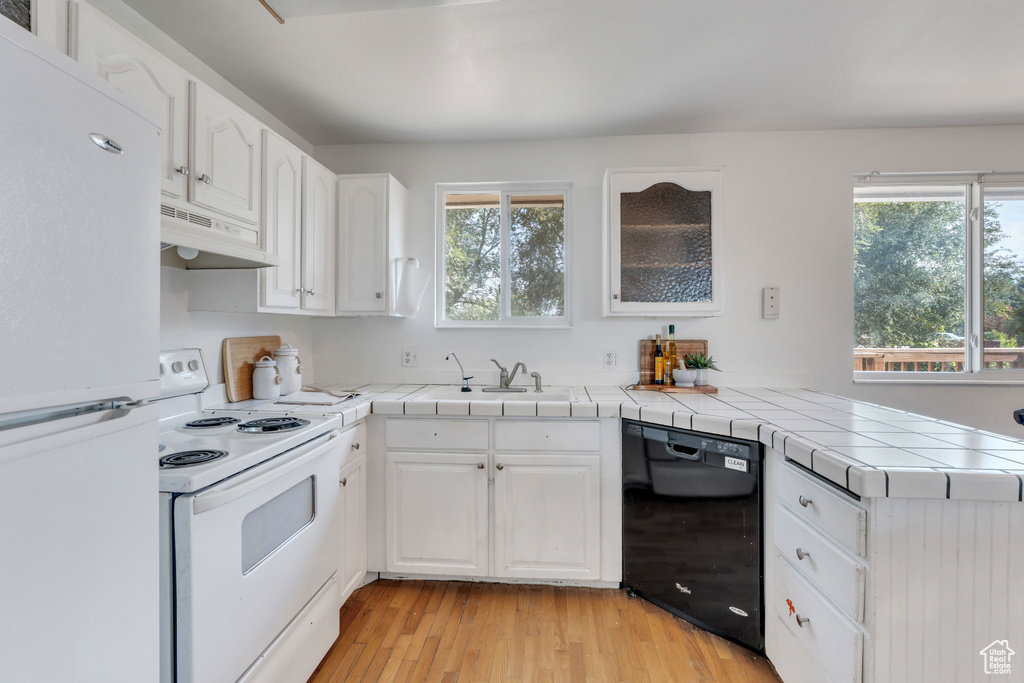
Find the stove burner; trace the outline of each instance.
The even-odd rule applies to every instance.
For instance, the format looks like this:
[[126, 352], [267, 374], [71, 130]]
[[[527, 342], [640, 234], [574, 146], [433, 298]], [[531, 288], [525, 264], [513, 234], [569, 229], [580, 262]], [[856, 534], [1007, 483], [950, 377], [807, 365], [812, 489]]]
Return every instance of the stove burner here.
[[243, 424], [238, 427], [238, 431], [249, 433], [268, 433], [292, 431], [309, 425], [310, 421], [305, 419], [290, 417], [273, 417], [271, 418], [264, 418], [250, 421]]
[[183, 427], [190, 429], [200, 429], [218, 427], [237, 423], [241, 420], [233, 417], [221, 416], [200, 419], [186, 423]]
[[159, 462], [161, 468], [185, 467], [204, 463], [224, 457], [228, 455], [228, 451], [218, 450], [193, 450], [174, 453], [161, 457]]

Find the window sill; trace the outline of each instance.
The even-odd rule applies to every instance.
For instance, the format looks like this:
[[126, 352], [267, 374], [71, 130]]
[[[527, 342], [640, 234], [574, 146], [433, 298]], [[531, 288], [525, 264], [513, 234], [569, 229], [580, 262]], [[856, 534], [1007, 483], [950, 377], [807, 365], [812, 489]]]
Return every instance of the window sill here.
[[1007, 371], [1007, 376], [1000, 376], [987, 373], [972, 373], [968, 374], [960, 373], [888, 372], [854, 372], [852, 379], [855, 384], [882, 384], [949, 385], [969, 385], [990, 386], [1007, 385], [1011, 386], [1024, 385], [1024, 370]]
[[480, 330], [493, 329], [510, 330], [514, 329], [537, 330], [569, 330], [573, 329], [573, 324], [561, 322], [557, 324], [500, 324], [466, 323], [462, 324], [450, 323], [445, 322], [441, 323], [435, 322], [434, 329], [461, 329]]

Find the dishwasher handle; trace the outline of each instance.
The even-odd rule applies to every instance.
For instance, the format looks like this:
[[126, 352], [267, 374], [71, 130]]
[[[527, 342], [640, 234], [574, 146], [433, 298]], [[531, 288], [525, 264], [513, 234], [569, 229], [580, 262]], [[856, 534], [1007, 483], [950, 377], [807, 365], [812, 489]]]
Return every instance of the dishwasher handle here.
[[683, 459], [694, 461], [699, 461], [702, 459], [701, 450], [697, 448], [693, 448], [677, 443], [666, 443], [665, 448], [666, 452], [673, 456]]

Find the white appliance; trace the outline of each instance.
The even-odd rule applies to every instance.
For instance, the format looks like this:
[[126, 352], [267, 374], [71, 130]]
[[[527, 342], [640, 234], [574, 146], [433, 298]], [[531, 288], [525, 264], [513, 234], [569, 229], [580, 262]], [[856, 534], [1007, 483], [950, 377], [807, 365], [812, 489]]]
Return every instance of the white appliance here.
[[336, 429], [341, 423], [340, 415], [290, 415], [283, 412], [201, 411], [201, 393], [209, 384], [198, 348], [161, 352], [161, 386], [159, 447], [161, 506], [162, 681], [182, 683], [273, 682], [305, 682], [338, 636], [340, 597], [336, 576], [341, 554], [338, 474], [342, 453], [350, 444]]
[[0, 271], [0, 348], [5, 349], [0, 385], [0, 677], [7, 683], [48, 681], [123, 682], [153, 681], [158, 677], [158, 544], [157, 465], [151, 455], [157, 436], [157, 408], [138, 403], [156, 394], [159, 323], [159, 130], [154, 118], [100, 79], [10, 21], [0, 18]]

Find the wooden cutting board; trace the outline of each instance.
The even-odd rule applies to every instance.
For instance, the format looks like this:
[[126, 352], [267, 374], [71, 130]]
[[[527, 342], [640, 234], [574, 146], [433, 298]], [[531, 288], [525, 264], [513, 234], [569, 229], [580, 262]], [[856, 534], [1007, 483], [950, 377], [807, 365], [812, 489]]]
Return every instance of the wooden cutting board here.
[[273, 351], [283, 345], [280, 336], [262, 336], [257, 337], [226, 338], [223, 342], [223, 365], [227, 396], [230, 403], [252, 399], [252, 379], [255, 363], [263, 356], [272, 356]]

